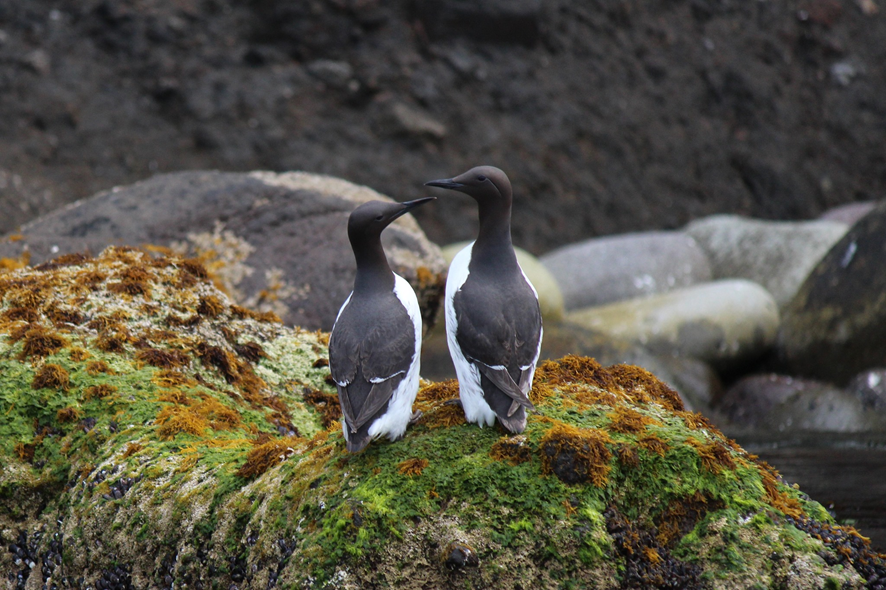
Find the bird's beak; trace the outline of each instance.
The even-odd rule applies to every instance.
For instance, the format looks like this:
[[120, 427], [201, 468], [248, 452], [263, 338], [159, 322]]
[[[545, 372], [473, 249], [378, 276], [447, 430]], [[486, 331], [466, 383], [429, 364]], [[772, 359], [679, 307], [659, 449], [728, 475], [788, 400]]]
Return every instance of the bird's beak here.
[[414, 200], [400, 203], [402, 208], [393, 215], [392, 220], [397, 218], [403, 215], [413, 209], [433, 200], [436, 200], [436, 197], [426, 197]]
[[458, 190], [464, 187], [464, 185], [460, 183], [454, 181], [454, 179], [441, 179], [430, 181], [425, 183], [425, 186], [430, 186], [453, 190]]

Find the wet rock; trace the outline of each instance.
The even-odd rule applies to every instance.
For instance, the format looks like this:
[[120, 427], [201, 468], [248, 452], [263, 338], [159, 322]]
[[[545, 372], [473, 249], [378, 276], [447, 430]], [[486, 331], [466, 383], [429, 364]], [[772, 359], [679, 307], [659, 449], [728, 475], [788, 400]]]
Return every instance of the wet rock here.
[[532, 45], [539, 39], [542, 0], [481, 0], [477, 1], [455, 0], [422, 0], [416, 3], [417, 14], [425, 29], [432, 38], [466, 37], [475, 40]]
[[837, 222], [852, 225], [873, 210], [877, 203], [873, 201], [867, 201], [865, 202], [857, 202], [835, 207], [824, 212], [820, 217], [821, 220]]
[[[555, 322], [563, 319], [564, 309], [564, 301], [559, 282], [547, 268], [534, 256], [521, 248], [515, 248], [519, 264], [537, 291], [539, 298], [539, 303], [544, 322]], [[442, 254], [448, 267], [455, 255], [471, 242], [460, 242], [442, 247]]]
[[874, 210], [857, 222], [839, 242], [834, 245], [810, 274], [793, 299], [783, 309], [783, 320], [777, 341], [776, 362], [779, 372], [813, 377], [844, 383], [854, 375], [868, 368], [882, 366], [886, 357], [886, 292], [886, 202], [881, 202]]
[[713, 275], [707, 257], [692, 238], [678, 232], [646, 232], [594, 239], [562, 247], [540, 257], [541, 261], [561, 284], [566, 310], [572, 310], [647, 295], [667, 292], [710, 280]]
[[[265, 172], [250, 173], [188, 172], [158, 176], [126, 187], [118, 187], [39, 218], [21, 228], [22, 239], [0, 242], [0, 256], [16, 258], [28, 251], [32, 265], [66, 253], [86, 251], [97, 253], [108, 245], [154, 245], [172, 248], [189, 256], [202, 257], [207, 267], [239, 302], [256, 309], [276, 312], [285, 322], [311, 329], [330, 329], [340, 306], [352, 288], [355, 264], [345, 230], [349, 211], [363, 201], [388, 198], [370, 189], [332, 177], [295, 172], [280, 174]], [[441, 299], [444, 265], [437, 246], [428, 241], [414, 219], [407, 215], [395, 222], [382, 236], [392, 268], [412, 283], [418, 295], [425, 320], [433, 323]]]
[[865, 371], [855, 376], [848, 384], [846, 390], [860, 401], [865, 409], [877, 411], [886, 413], [886, 369], [879, 368]]
[[774, 340], [779, 324], [779, 313], [773, 297], [759, 285], [745, 280], [726, 280], [690, 287], [669, 293], [588, 308], [567, 314], [567, 320], [581, 326], [642, 345], [657, 354], [673, 354], [700, 359], [709, 363], [716, 368], [733, 368], [764, 353]]
[[686, 233], [693, 237], [710, 258], [714, 279], [741, 278], [761, 284], [770, 292], [780, 307], [789, 302], [812, 269], [825, 254], [846, 233], [847, 227], [840, 223], [825, 221], [797, 222], [776, 222], [752, 219], [729, 215], [717, 215], [690, 223], [685, 229]]
[[861, 402], [854, 396], [834, 386], [824, 382], [772, 374], [748, 376], [737, 382], [725, 392], [718, 409], [726, 418], [738, 426], [773, 432], [812, 431], [843, 432], [861, 432], [875, 428], [877, 424], [866, 412]]

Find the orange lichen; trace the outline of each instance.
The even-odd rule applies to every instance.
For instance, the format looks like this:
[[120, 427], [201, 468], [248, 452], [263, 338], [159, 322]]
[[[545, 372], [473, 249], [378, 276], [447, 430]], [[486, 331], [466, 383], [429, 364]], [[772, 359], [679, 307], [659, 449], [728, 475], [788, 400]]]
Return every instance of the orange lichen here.
[[296, 448], [303, 444], [305, 440], [295, 437], [285, 437], [287, 438], [274, 439], [255, 446], [249, 451], [245, 462], [236, 473], [237, 477], [250, 478], [259, 476], [270, 468], [286, 459], [294, 453]]
[[176, 389], [171, 389], [163, 392], [158, 398], [159, 401], [162, 401], [180, 405], [190, 405], [191, 400], [183, 391]]
[[398, 463], [398, 472], [409, 477], [422, 474], [423, 470], [428, 467], [429, 463], [428, 459], [418, 458], [411, 458]]
[[88, 362], [86, 368], [86, 372], [91, 376], [96, 376], [101, 373], [108, 374], [112, 374], [113, 372], [107, 362], [101, 360]]
[[631, 398], [635, 403], [644, 404], [651, 402], [657, 403], [667, 409], [674, 411], [684, 411], [683, 403], [678, 393], [655, 377], [652, 373], [634, 365], [619, 364], [609, 367], [608, 370], [617, 383]]
[[732, 457], [729, 447], [725, 446], [718, 441], [714, 440], [707, 442], [701, 442], [689, 436], [685, 442], [694, 448], [698, 454], [702, 465], [707, 471], [716, 474], [725, 469], [731, 470], [735, 470], [735, 463]]
[[67, 390], [70, 385], [69, 374], [64, 368], [57, 364], [47, 363], [41, 367], [33, 379], [31, 385], [33, 389], [37, 389], [46, 388]]
[[522, 435], [511, 437], [504, 437], [492, 445], [489, 455], [496, 461], [506, 462], [512, 465], [523, 463], [531, 460], [532, 452], [530, 447], [527, 443], [527, 437]]
[[109, 384], [95, 384], [97, 385], [92, 385], [85, 388], [83, 398], [86, 401], [93, 399], [99, 399], [107, 397], [117, 392], [117, 387]]
[[615, 385], [613, 378], [596, 360], [588, 357], [568, 355], [557, 361], [545, 361], [536, 371], [535, 380], [545, 382], [554, 386], [559, 386], [574, 382], [578, 383], [594, 385], [606, 390], [612, 389]]
[[557, 421], [554, 426], [543, 436], [539, 444], [542, 458], [542, 473], [547, 474], [554, 474], [567, 483], [581, 483], [588, 481], [598, 487], [604, 486], [611, 468], [609, 464], [612, 454], [607, 446], [614, 443], [606, 432], [598, 429], [579, 428]]
[[166, 369], [186, 366], [190, 361], [189, 357], [184, 353], [176, 350], [164, 350], [153, 348], [147, 348], [137, 352], [135, 356], [136, 360], [140, 361], [159, 368]]
[[126, 459], [131, 456], [143, 449], [143, 445], [136, 443], [129, 442], [120, 459]]
[[330, 333], [321, 331], [322, 330], [318, 330], [314, 333], [319, 343], [323, 346], [328, 346], [329, 343]]
[[265, 312], [257, 312], [238, 305], [231, 305], [230, 308], [231, 312], [235, 317], [252, 319], [263, 322], [276, 323], [282, 323], [282, 321], [277, 314], [271, 311]]
[[178, 262], [180, 268], [196, 278], [204, 280], [209, 278], [209, 273], [203, 263], [199, 259], [191, 258], [185, 259]]
[[73, 422], [79, 420], [83, 415], [82, 411], [76, 408], [72, 407], [67, 407], [61, 409], [57, 411], [56, 416], [56, 420], [61, 423]]
[[212, 295], [206, 295], [208, 296], [201, 297], [197, 309], [198, 314], [209, 317], [216, 317], [225, 311], [226, 306], [219, 298]]
[[183, 373], [175, 370], [160, 370], [151, 379], [153, 383], [163, 388], [173, 388], [183, 386], [193, 387], [197, 385], [197, 382]]
[[[429, 428], [452, 427], [467, 423], [462, 407], [456, 404], [444, 404], [434, 406], [427, 410], [421, 410], [424, 412], [419, 423]], [[417, 404], [418, 409], [422, 407]]]
[[646, 430], [647, 426], [652, 424], [659, 425], [659, 421], [645, 416], [639, 412], [627, 406], [618, 406], [615, 410], [607, 415], [611, 422], [608, 428], [611, 431], [627, 434], [637, 434]]

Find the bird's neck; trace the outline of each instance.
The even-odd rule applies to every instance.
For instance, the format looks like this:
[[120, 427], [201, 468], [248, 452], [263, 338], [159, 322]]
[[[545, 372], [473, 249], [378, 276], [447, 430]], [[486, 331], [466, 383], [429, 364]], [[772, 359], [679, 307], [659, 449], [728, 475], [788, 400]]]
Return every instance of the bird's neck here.
[[366, 242], [352, 244], [355, 256], [357, 267], [354, 289], [355, 293], [386, 292], [393, 291], [395, 284], [395, 277], [389, 265], [380, 241], [380, 239]]
[[479, 230], [478, 237], [474, 244], [472, 259], [480, 264], [487, 264], [493, 269], [498, 271], [517, 266], [516, 256], [513, 249], [510, 230], [511, 202], [500, 203], [492, 203], [484, 202], [479, 204]]

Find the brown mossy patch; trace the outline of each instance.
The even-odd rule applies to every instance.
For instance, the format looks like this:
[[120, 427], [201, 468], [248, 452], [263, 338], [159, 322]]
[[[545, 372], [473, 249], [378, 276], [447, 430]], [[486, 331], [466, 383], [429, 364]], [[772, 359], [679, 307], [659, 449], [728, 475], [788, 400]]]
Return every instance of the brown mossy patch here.
[[689, 436], [684, 442], [693, 447], [698, 454], [703, 468], [712, 473], [717, 474], [724, 470], [734, 470], [736, 466], [732, 456], [731, 449], [717, 440], [712, 440], [705, 442], [701, 442]]
[[222, 314], [226, 310], [226, 305], [217, 297], [213, 295], [206, 295], [208, 296], [201, 297], [197, 309], [197, 313], [203, 316], [210, 317], [216, 317]]
[[164, 320], [164, 323], [171, 328], [178, 327], [192, 327], [197, 325], [205, 319], [197, 313], [183, 317], [169, 313]]
[[645, 437], [637, 441], [638, 447], [658, 455], [663, 458], [670, 447], [667, 442], [656, 435], [652, 434]]
[[22, 335], [23, 345], [22, 351], [19, 356], [20, 361], [32, 357], [41, 358], [57, 352], [69, 344], [68, 340], [59, 334], [47, 330], [42, 326], [35, 324], [30, 324], [31, 327]]
[[260, 322], [264, 322], [282, 324], [282, 321], [278, 315], [271, 311], [263, 312], [259, 312], [237, 305], [231, 305], [230, 308], [232, 314], [236, 317], [242, 319], [253, 319]]
[[677, 392], [662, 382], [651, 373], [640, 367], [634, 365], [620, 364], [609, 367], [608, 371], [617, 383], [631, 398], [635, 403], [642, 404], [654, 402], [672, 411], [683, 411], [684, 407], [682, 401]]
[[188, 387], [196, 387], [198, 383], [196, 380], [181, 372], [176, 370], [165, 369], [155, 373], [151, 380], [153, 383], [162, 388], [173, 388], [185, 386]]
[[6, 322], [13, 322], [22, 321], [30, 323], [37, 322], [39, 319], [40, 315], [36, 309], [24, 307], [11, 307], [0, 313], [0, 319]]
[[253, 363], [257, 363], [263, 358], [268, 358], [268, 355], [260, 344], [254, 341], [250, 341], [242, 344], [234, 344], [233, 346], [235, 353], [247, 361]]
[[198, 343], [196, 353], [206, 367], [215, 367], [228, 383], [235, 383], [240, 380], [241, 374], [238, 360], [233, 353], [219, 346], [210, 345], [206, 341]]
[[179, 405], [190, 405], [192, 400], [189, 396], [179, 389], [167, 389], [157, 399], [161, 401]]
[[81, 363], [92, 357], [90, 352], [85, 349], [78, 347], [72, 347], [69, 352], [69, 359], [74, 362]]
[[62, 366], [52, 363], [47, 363], [40, 368], [35, 375], [30, 386], [35, 390], [45, 388], [60, 390], [67, 390], [70, 386], [70, 378], [68, 373]]
[[91, 376], [96, 376], [100, 374], [113, 374], [112, 370], [106, 361], [102, 360], [97, 360], [95, 361], [90, 361], [86, 366], [86, 372]]
[[424, 411], [419, 423], [431, 429], [438, 428], [449, 428], [467, 423], [462, 406], [455, 404], [441, 404]]
[[633, 445], [625, 443], [619, 443], [615, 449], [616, 455], [620, 463], [624, 466], [633, 468], [639, 466], [640, 464], [639, 454], [636, 447]]
[[147, 348], [138, 351], [135, 356], [136, 360], [163, 369], [168, 369], [187, 366], [190, 361], [188, 355], [181, 351], [175, 350], [165, 350], [154, 348]]
[[86, 387], [84, 390], [83, 395], [84, 402], [94, 399], [100, 399], [108, 397], [116, 393], [117, 391], [117, 387], [109, 384], [97, 384]]
[[188, 407], [175, 405], [164, 408], [157, 415], [157, 420], [158, 427], [157, 432], [160, 437], [164, 439], [171, 439], [181, 433], [197, 436], [202, 436], [209, 426], [208, 420], [192, 409]]
[[606, 414], [611, 421], [608, 430], [625, 434], [638, 434], [646, 430], [648, 425], [658, 425], [662, 424], [658, 420], [645, 416], [639, 412], [627, 406], [618, 405], [613, 412]]
[[76, 309], [66, 306], [58, 304], [53, 304], [46, 309], [44, 313], [46, 316], [57, 328], [69, 325], [73, 326], [80, 325], [86, 322], [86, 315]]
[[416, 402], [437, 402], [446, 401], [459, 398], [459, 387], [456, 379], [450, 379], [445, 381], [433, 383], [420, 388], [417, 394]]
[[79, 266], [86, 262], [92, 260], [92, 256], [87, 253], [69, 253], [58, 256], [54, 259], [43, 263], [34, 267], [34, 270], [44, 272], [70, 266]]
[[118, 332], [112, 332], [108, 333], [100, 333], [98, 337], [94, 340], [95, 347], [104, 352], [111, 353], [122, 353], [126, 351], [126, 346], [130, 341], [130, 337], [124, 333]]
[[138, 443], [131, 442], [127, 444], [127, 445], [121, 457], [122, 459], [126, 459], [142, 450], [144, 446]]
[[428, 467], [429, 461], [423, 458], [410, 458], [400, 462], [397, 466], [398, 472], [403, 475], [411, 477], [414, 476], [421, 475], [424, 469]]
[[332, 394], [308, 387], [303, 387], [302, 392], [302, 396], [305, 402], [315, 409], [319, 414], [321, 419], [321, 423], [324, 428], [330, 428], [332, 424], [339, 420], [342, 416], [340, 404], [337, 394]]
[[516, 465], [530, 461], [532, 457], [532, 450], [525, 435], [519, 435], [511, 437], [503, 437], [491, 446], [489, 456], [498, 461], [506, 462], [512, 465]]
[[83, 413], [80, 409], [72, 407], [68, 407], [57, 410], [56, 414], [56, 420], [61, 423], [66, 423], [78, 421], [83, 417]]
[[555, 426], [546, 432], [539, 443], [542, 461], [542, 472], [547, 475], [552, 473], [566, 483], [573, 484], [589, 482], [598, 487], [603, 487], [606, 483], [611, 468], [609, 464], [613, 455], [607, 446], [614, 443], [606, 431], [594, 428], [580, 428], [564, 423], [555, 421]]
[[770, 505], [777, 510], [788, 516], [795, 518], [805, 518], [805, 513], [800, 502], [796, 498], [792, 497], [777, 484], [780, 477], [778, 471], [766, 462], [758, 459], [757, 462], [762, 477], [762, 481], [767, 500]]
[[423, 386], [419, 389], [414, 408], [422, 413], [419, 423], [430, 428], [451, 427], [466, 423], [463, 410], [457, 402], [459, 398], [459, 387], [456, 379], [448, 380]]
[[695, 526], [707, 513], [722, 509], [725, 505], [722, 501], [708, 497], [700, 492], [696, 491], [691, 496], [673, 499], [669, 504], [654, 520], [657, 530], [656, 538], [661, 545], [667, 547], [672, 547], [695, 527]]
[[615, 382], [612, 376], [594, 359], [587, 357], [572, 355], [568, 355], [557, 361], [549, 360], [540, 365], [535, 374], [534, 385], [529, 398], [535, 403], [541, 402], [551, 394], [546, 391], [544, 385], [556, 387], [561, 387], [573, 383], [596, 386], [603, 390], [608, 391], [615, 389]]
[[209, 272], [201, 261], [195, 258], [180, 259], [177, 263], [181, 270], [186, 272], [196, 279], [205, 280], [209, 279]]
[[298, 447], [304, 444], [305, 440], [297, 437], [287, 437], [277, 439], [267, 440], [263, 438], [258, 439], [260, 443], [256, 445], [248, 452], [245, 463], [237, 470], [236, 475], [248, 479], [256, 477], [262, 474], [272, 467], [278, 464], [293, 454]]

